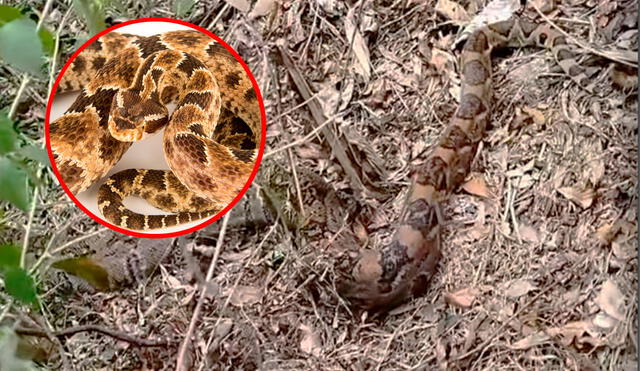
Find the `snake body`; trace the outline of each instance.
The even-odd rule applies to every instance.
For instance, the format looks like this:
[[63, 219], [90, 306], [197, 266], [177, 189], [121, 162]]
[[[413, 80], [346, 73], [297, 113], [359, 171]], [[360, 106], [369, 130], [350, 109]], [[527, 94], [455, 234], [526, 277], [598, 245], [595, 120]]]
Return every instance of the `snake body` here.
[[[130, 169], [113, 175], [98, 190], [98, 205], [104, 217], [112, 223], [129, 229], [142, 230], [161, 228], [199, 219], [219, 212], [243, 189], [254, 167], [261, 136], [260, 111], [256, 92], [241, 64], [219, 43], [202, 33], [190, 30], [172, 32], [146, 37], [110, 32], [89, 45], [71, 64], [60, 84], [62, 90], [81, 90], [80, 95], [64, 115], [50, 124], [50, 141], [55, 163], [64, 182], [74, 194], [82, 192], [108, 173], [133, 142], [166, 127], [163, 142], [164, 153], [171, 171]], [[139, 195], [152, 205], [175, 215], [142, 215], [127, 209], [122, 201], [130, 195]], [[173, 114], [169, 115], [166, 105], [173, 102], [177, 103]]]
[[508, 20], [485, 26], [474, 31], [465, 42], [461, 55], [462, 91], [460, 103], [448, 126], [441, 135], [437, 144], [424, 163], [414, 171], [411, 187], [405, 207], [406, 212], [395, 232], [392, 242], [378, 250], [361, 249], [351, 272], [339, 285], [339, 292], [356, 307], [374, 311], [382, 311], [394, 307], [409, 297], [424, 293], [441, 256], [441, 238], [442, 220], [440, 205], [454, 189], [461, 184], [469, 172], [479, 144], [483, 138], [490, 118], [492, 90], [491, 79], [491, 51], [497, 48], [536, 45], [550, 49], [559, 65], [571, 79], [587, 90], [591, 90], [584, 70], [578, 66], [564, 36], [546, 24], [540, 24], [514, 17]]

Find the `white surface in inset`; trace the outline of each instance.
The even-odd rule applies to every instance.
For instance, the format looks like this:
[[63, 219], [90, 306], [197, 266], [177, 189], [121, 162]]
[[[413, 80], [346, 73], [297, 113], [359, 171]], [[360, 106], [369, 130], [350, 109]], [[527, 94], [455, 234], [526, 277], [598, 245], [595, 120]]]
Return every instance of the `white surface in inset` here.
[[[108, 173], [105, 177], [99, 180], [87, 190], [76, 195], [77, 200], [93, 214], [106, 222], [98, 208], [97, 201], [97, 193], [100, 185], [111, 175], [119, 171], [133, 168], [140, 169], [170, 169], [165, 159], [162, 147], [162, 141], [164, 130], [161, 131], [133, 144], [126, 152], [121, 159]], [[114, 32], [134, 34], [144, 36], [148, 36], [175, 30], [192, 29], [188, 27], [178, 24], [166, 22], [146, 22], [128, 25], [115, 30]], [[79, 93], [56, 94], [51, 107], [50, 123], [63, 115], [65, 111], [69, 108]], [[133, 211], [143, 214], [151, 215], [156, 214], [171, 215], [150, 205], [143, 199], [136, 197], [130, 197], [125, 200], [125, 205]], [[205, 219], [204, 219], [171, 227], [147, 231], [143, 233], [156, 234], [178, 232], [195, 226], [202, 223]], [[171, 112], [173, 107], [169, 107]]]

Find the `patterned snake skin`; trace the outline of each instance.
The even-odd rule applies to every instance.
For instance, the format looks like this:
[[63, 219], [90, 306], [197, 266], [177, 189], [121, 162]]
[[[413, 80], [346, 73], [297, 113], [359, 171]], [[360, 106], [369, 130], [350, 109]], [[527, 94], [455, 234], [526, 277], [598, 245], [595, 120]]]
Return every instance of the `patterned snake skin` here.
[[392, 242], [379, 250], [361, 250], [352, 271], [340, 285], [339, 290], [355, 307], [373, 311], [390, 309], [409, 297], [422, 294], [434, 273], [441, 254], [440, 239], [442, 220], [440, 205], [454, 189], [462, 183], [469, 171], [479, 143], [483, 138], [490, 117], [492, 92], [491, 79], [491, 51], [496, 48], [536, 45], [550, 49], [559, 65], [574, 81], [587, 90], [591, 90], [584, 70], [578, 66], [564, 36], [545, 24], [537, 24], [523, 19], [514, 18], [486, 26], [475, 31], [469, 36], [461, 54], [462, 77], [462, 94], [459, 106], [435, 148], [424, 163], [415, 170], [406, 208], [407, 212], [396, 231]]
[[[50, 125], [50, 142], [56, 165], [65, 183], [74, 194], [85, 190], [107, 174], [133, 142], [166, 126], [164, 136], [164, 154], [172, 171], [130, 169], [113, 175], [100, 187], [97, 204], [105, 218], [116, 225], [136, 230], [161, 228], [199, 219], [219, 212], [242, 190], [254, 168], [261, 136], [260, 109], [256, 92], [242, 65], [221, 45], [205, 34], [192, 30], [172, 32], [146, 37], [115, 33], [106, 34], [90, 45], [76, 59], [64, 75], [61, 85], [62, 90], [81, 90], [81, 94], [65, 114]], [[125, 208], [122, 200], [129, 195], [139, 195], [152, 205], [175, 215], [142, 215]], [[176, 102], [175, 110], [170, 117], [165, 104]]]

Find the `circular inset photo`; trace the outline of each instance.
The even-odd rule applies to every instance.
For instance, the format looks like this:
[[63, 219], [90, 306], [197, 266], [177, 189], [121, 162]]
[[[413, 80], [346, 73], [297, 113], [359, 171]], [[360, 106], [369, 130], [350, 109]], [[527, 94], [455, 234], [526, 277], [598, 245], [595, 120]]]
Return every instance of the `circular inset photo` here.
[[257, 84], [248, 67], [230, 46], [212, 33], [188, 23], [171, 19], [151, 18], [125, 22], [101, 32], [77, 50], [62, 69], [49, 98], [45, 124], [46, 140], [54, 171], [64, 190], [80, 208], [97, 221], [115, 230], [132, 236], [164, 238], [192, 232], [209, 224], [231, 209], [247, 190], [258, 169], [264, 148], [266, 123], [264, 107]]

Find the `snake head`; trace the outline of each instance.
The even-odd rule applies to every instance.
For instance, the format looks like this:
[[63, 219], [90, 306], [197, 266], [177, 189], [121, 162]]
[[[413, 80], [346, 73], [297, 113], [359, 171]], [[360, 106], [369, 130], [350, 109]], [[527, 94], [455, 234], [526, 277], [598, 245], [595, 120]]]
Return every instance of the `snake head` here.
[[109, 120], [109, 130], [112, 136], [121, 141], [136, 141], [142, 139], [144, 133], [154, 133], [164, 126], [168, 121], [168, 111], [166, 107], [157, 100], [157, 94], [151, 94], [151, 98], [143, 98], [137, 91], [122, 91], [114, 96], [111, 108]]

